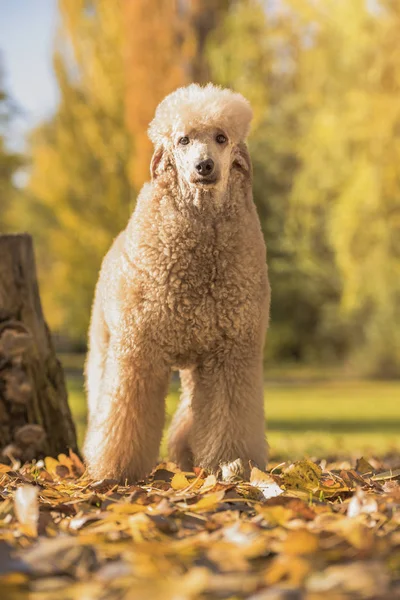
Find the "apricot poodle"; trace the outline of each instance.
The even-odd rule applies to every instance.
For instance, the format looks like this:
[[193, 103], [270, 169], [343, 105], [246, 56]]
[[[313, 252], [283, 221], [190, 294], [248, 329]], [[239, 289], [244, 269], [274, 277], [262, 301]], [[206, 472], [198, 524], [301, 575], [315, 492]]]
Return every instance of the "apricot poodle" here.
[[89, 419], [84, 451], [89, 472], [94, 477], [133, 481], [144, 478], [156, 464], [164, 424], [165, 400], [172, 368], [180, 370], [183, 398], [173, 420], [169, 436], [169, 456], [185, 471], [197, 466], [229, 474], [230, 465], [240, 465], [247, 474], [250, 461], [265, 469], [267, 457], [264, 418], [262, 352], [269, 316], [270, 294], [264, 241], [252, 195], [252, 167], [245, 141], [252, 117], [251, 106], [241, 94], [209, 84], [203, 87], [193, 84], [175, 91], [162, 101], [149, 128], [149, 135], [155, 147], [151, 163], [151, 182], [144, 185], [126, 229], [117, 237], [102, 264], [92, 311], [86, 372]]

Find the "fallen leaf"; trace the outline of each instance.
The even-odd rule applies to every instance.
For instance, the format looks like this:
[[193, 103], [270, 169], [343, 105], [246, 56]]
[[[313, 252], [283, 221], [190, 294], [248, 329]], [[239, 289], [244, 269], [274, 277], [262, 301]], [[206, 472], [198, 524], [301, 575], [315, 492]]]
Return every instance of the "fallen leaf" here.
[[277, 484], [272, 476], [266, 473], [255, 467], [254, 466], [251, 472], [250, 481], [251, 485], [259, 489], [263, 495], [265, 499], [273, 498], [282, 494], [284, 490]]
[[[385, 477], [379, 482], [373, 482], [370, 474], [360, 474], [351, 468], [352, 460], [334, 462], [322, 461], [323, 469], [307, 459], [288, 466], [281, 465], [271, 473], [254, 469], [250, 480], [223, 482], [215, 474], [207, 476], [201, 468], [195, 473], [182, 473], [174, 463], [161, 463], [144, 482], [125, 486], [114, 480], [93, 481], [72, 456], [60, 454], [57, 459], [24, 464], [0, 475], [0, 535], [12, 558], [5, 557], [0, 583], [2, 597], [21, 598], [28, 593], [45, 598], [123, 598], [127, 600], [196, 600], [200, 597], [272, 599], [292, 597], [379, 598], [381, 586], [383, 596], [389, 600], [399, 597], [400, 533], [400, 509], [399, 478], [394, 477], [396, 469], [388, 470], [395, 457], [389, 457], [386, 465], [381, 461], [370, 462]], [[39, 491], [36, 500], [40, 507], [37, 536], [27, 535], [29, 531], [17, 516], [17, 490], [26, 485]], [[279, 486], [280, 495], [266, 499], [272, 485]], [[22, 568], [24, 576], [15, 579], [13, 570]], [[320, 574], [329, 574], [326, 591]], [[183, 589], [184, 574], [190, 574]]]
[[190, 483], [184, 474], [180, 472], [177, 472], [173, 477], [170, 484], [173, 489], [178, 491], [182, 490], [186, 488], [190, 485]]
[[384, 597], [388, 588], [389, 580], [388, 574], [379, 562], [354, 562], [349, 564], [334, 566], [329, 567], [322, 572], [313, 574], [307, 582], [307, 588], [310, 592], [325, 593], [332, 591], [337, 591], [352, 594], [352, 597], [373, 598]]
[[57, 460], [52, 457], [49, 456], [44, 459], [45, 465], [45, 467], [48, 473], [54, 478], [58, 479], [57, 471], [56, 470], [59, 465], [59, 464], [58, 460]]
[[278, 556], [273, 560], [268, 569], [265, 577], [266, 581], [269, 585], [273, 585], [284, 580], [288, 585], [301, 586], [305, 579], [310, 572], [312, 567], [308, 560], [299, 556]]
[[208, 491], [209, 491], [214, 488], [217, 484], [217, 480], [215, 476], [216, 475], [210, 474], [204, 481], [199, 491], [202, 493]]
[[353, 496], [348, 504], [347, 513], [348, 518], [354, 518], [362, 513], [369, 514], [374, 513], [378, 511], [378, 505], [374, 497], [363, 492], [360, 488]]
[[289, 520], [294, 516], [292, 510], [283, 506], [274, 506], [262, 505], [256, 507], [257, 512], [261, 515], [268, 525], [272, 526], [281, 525], [286, 525]]
[[144, 504], [128, 503], [124, 503], [115, 503], [108, 505], [107, 510], [115, 513], [128, 515], [145, 512], [147, 508]]
[[304, 555], [316, 553], [319, 546], [318, 537], [306, 529], [297, 529], [299, 530], [289, 531], [287, 536], [282, 545], [282, 550], [285, 554], [292, 555]]
[[38, 492], [38, 488], [30, 485], [22, 485], [16, 491], [14, 499], [14, 507], [16, 516], [20, 524], [21, 524], [23, 533], [29, 536], [36, 537], [37, 535], [37, 530], [39, 515]]
[[381, 481], [389, 479], [394, 479], [400, 477], [400, 468], [392, 470], [391, 470], [380, 473], [377, 474], [371, 477], [372, 482], [373, 481]]
[[356, 466], [355, 468], [357, 472], [361, 474], [372, 473], [374, 470], [373, 466], [363, 457], [362, 457], [356, 461]]
[[283, 476], [284, 485], [289, 489], [301, 490], [308, 492], [316, 492], [319, 488], [320, 479], [322, 474], [322, 469], [314, 463], [308, 460], [302, 460], [294, 463], [285, 469]]
[[212, 493], [204, 495], [198, 502], [189, 506], [190, 512], [204, 512], [216, 508], [219, 502], [223, 500], [225, 493], [225, 491], [221, 491]]

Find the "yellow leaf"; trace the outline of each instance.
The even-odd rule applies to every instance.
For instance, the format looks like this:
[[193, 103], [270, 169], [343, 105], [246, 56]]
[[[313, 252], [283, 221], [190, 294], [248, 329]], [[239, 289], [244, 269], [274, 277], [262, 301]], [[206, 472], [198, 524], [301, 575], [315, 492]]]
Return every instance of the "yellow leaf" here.
[[[11, 587], [13, 586], [17, 587], [26, 584], [29, 580], [28, 575], [24, 573], [14, 572], [9, 572], [11, 573], [6, 573], [0, 576], [0, 586], [2, 587], [3, 585]], [[6, 598], [6, 595], [2, 596]], [[4, 593], [4, 588], [2, 592]], [[9, 597], [14, 597], [13, 595]]]
[[59, 464], [58, 460], [57, 460], [52, 457], [49, 456], [44, 459], [45, 464], [45, 468], [49, 474], [58, 479], [58, 475], [57, 474], [56, 469]]
[[317, 491], [319, 487], [319, 483], [322, 472], [321, 468], [314, 463], [308, 460], [300, 460], [290, 465], [283, 473], [283, 479], [286, 487], [290, 489], [303, 490], [313, 492]]
[[224, 498], [225, 492], [223, 489], [222, 491], [211, 493], [204, 496], [195, 504], [189, 506], [190, 512], [198, 512], [207, 511], [216, 508], [219, 502]]
[[12, 468], [10, 466], [0, 463], [0, 474], [3, 474], [8, 472], [12, 470]]
[[71, 464], [71, 460], [66, 454], [62, 453], [58, 455], [58, 460], [60, 463], [65, 465], [68, 466]]
[[285, 525], [293, 516], [293, 511], [283, 506], [264, 506], [260, 505], [256, 507], [257, 512], [262, 515], [263, 519], [271, 526], [281, 525]]
[[152, 524], [149, 518], [144, 514], [136, 514], [129, 517], [129, 527], [132, 538], [137, 543], [142, 541], [146, 538], [146, 534], [149, 534], [150, 529], [152, 528]]
[[180, 472], [177, 472], [173, 477], [171, 481], [171, 487], [175, 490], [182, 490], [186, 488], [190, 485], [190, 483], [184, 474]]
[[300, 586], [311, 570], [311, 565], [309, 561], [299, 556], [277, 556], [272, 562], [268, 570], [265, 578], [268, 584], [272, 585], [284, 580], [288, 584], [294, 586]]
[[108, 510], [115, 512], [113, 513], [126, 514], [134, 514], [138, 513], [145, 512], [147, 508], [146, 506], [141, 504], [121, 503], [116, 503], [108, 505]]
[[285, 554], [296, 555], [300, 555], [311, 554], [317, 551], [319, 545], [317, 536], [313, 534], [305, 529], [300, 529], [298, 530], [294, 530], [289, 532], [286, 539], [283, 543], [282, 547]]

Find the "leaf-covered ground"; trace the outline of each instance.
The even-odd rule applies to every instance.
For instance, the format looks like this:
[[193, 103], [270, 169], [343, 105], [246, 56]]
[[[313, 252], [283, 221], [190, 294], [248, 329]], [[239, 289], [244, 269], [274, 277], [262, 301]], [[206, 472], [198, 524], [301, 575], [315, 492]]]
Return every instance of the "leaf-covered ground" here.
[[171, 463], [160, 464], [148, 480], [139, 485], [121, 486], [112, 480], [94, 481], [87, 478], [79, 458], [73, 454], [17, 468], [0, 465], [0, 595], [2, 599], [64, 600], [69, 599], [184, 600], [231, 599], [274, 600], [367, 598], [392, 600], [400, 596], [400, 472], [393, 457], [384, 464], [361, 459], [352, 465], [344, 463], [318, 464], [306, 460], [278, 465], [267, 474], [253, 467], [250, 481], [222, 482], [202, 471], [182, 473]]

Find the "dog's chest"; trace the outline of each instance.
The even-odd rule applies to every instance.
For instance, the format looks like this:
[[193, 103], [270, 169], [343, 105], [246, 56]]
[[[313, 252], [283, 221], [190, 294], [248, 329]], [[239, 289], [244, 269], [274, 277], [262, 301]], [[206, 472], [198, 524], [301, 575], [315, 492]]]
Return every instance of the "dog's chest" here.
[[245, 323], [246, 306], [250, 297], [247, 281], [247, 274], [240, 268], [241, 260], [241, 248], [237, 230], [227, 224], [222, 223], [218, 226], [211, 224], [196, 228], [190, 228], [176, 236], [172, 236], [160, 245], [160, 253], [166, 258], [161, 260], [163, 267], [159, 272], [158, 298], [160, 302], [159, 325], [166, 343], [170, 346], [172, 354], [190, 354], [194, 348], [200, 352], [207, 351], [221, 340], [238, 335]]

